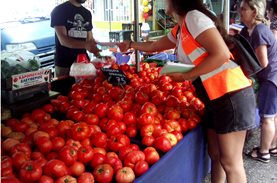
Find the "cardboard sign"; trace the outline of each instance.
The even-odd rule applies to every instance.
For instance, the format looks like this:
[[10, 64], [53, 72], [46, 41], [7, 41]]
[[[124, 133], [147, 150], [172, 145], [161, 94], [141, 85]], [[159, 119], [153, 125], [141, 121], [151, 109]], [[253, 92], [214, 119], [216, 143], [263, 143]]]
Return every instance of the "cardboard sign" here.
[[123, 72], [124, 71], [114, 69], [106, 68], [101, 68], [101, 69], [109, 83], [113, 84], [114, 85], [125, 85], [129, 83], [130, 81]]
[[51, 69], [43, 69], [41, 70], [29, 72], [24, 73], [15, 75], [12, 76], [12, 90], [15, 90], [31, 86], [37, 85], [43, 83], [52, 81], [51, 80]]

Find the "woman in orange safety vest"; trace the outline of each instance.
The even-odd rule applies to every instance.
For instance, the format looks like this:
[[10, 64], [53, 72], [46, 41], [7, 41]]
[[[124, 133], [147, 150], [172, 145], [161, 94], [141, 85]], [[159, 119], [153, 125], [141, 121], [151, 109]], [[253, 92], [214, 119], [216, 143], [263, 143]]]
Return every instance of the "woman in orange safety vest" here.
[[228, 48], [224, 41], [228, 41], [228, 35], [219, 20], [208, 10], [203, 5], [202, 0], [185, 1], [183, 0], [165, 0], [165, 10], [167, 14], [172, 16], [176, 20], [177, 24], [169, 33], [157, 41], [139, 42], [134, 42], [126, 41], [118, 44], [122, 52], [132, 48], [148, 52], [155, 52], [175, 48], [177, 59], [183, 63], [196, 65], [193, 69], [184, 73], [174, 73], [168, 74], [173, 80], [177, 81], [192, 80], [198, 96], [205, 104], [205, 113], [202, 119], [207, 128], [208, 146], [208, 150], [211, 160], [211, 182], [224, 182], [226, 179], [228, 183], [246, 183], [247, 181], [243, 163], [242, 153], [247, 130], [251, 129], [255, 127], [255, 97], [253, 89], [249, 80], [243, 73], [240, 67], [234, 62], [230, 60], [230, 53]]

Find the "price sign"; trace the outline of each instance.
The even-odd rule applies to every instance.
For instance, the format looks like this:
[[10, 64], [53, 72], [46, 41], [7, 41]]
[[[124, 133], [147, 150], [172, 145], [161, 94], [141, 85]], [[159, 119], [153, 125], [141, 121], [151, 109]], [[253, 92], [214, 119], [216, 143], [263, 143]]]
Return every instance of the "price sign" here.
[[106, 68], [101, 68], [101, 69], [109, 83], [113, 84], [114, 85], [125, 85], [129, 83], [130, 81], [123, 72], [124, 71], [114, 69]]

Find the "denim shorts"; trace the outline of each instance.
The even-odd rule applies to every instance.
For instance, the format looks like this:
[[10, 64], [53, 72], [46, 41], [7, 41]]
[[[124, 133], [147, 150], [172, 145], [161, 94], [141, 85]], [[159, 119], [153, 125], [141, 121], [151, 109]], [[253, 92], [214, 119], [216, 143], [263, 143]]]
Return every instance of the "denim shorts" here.
[[264, 81], [260, 83], [260, 84], [257, 97], [259, 113], [261, 117], [274, 117], [277, 113], [277, 87], [270, 81]]
[[198, 83], [197, 81], [193, 83], [196, 88], [197, 94], [200, 99], [205, 103], [205, 107], [206, 109], [204, 114], [202, 117], [202, 121], [205, 127], [215, 130], [217, 134], [223, 134], [238, 131], [248, 130], [256, 127], [255, 119], [256, 109], [256, 102], [253, 87], [248, 87], [240, 90], [225, 94], [225, 95], [217, 99], [213, 100], [209, 100], [205, 90], [201, 82], [201, 85], [198, 79]]

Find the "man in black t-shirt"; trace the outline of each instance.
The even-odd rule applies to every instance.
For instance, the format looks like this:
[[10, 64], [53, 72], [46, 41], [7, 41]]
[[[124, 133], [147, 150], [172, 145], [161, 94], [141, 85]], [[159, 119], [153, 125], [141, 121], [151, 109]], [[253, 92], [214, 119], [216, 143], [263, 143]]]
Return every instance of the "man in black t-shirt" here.
[[89, 10], [82, 6], [81, 4], [87, 0], [70, 0], [61, 4], [54, 8], [51, 14], [51, 25], [55, 30], [56, 53], [55, 54], [55, 71], [56, 77], [67, 76], [69, 75], [70, 67], [77, 57], [78, 53], [86, 53], [87, 50], [97, 55], [99, 51], [96, 46], [96, 43], [93, 37], [92, 32], [92, 16]]

